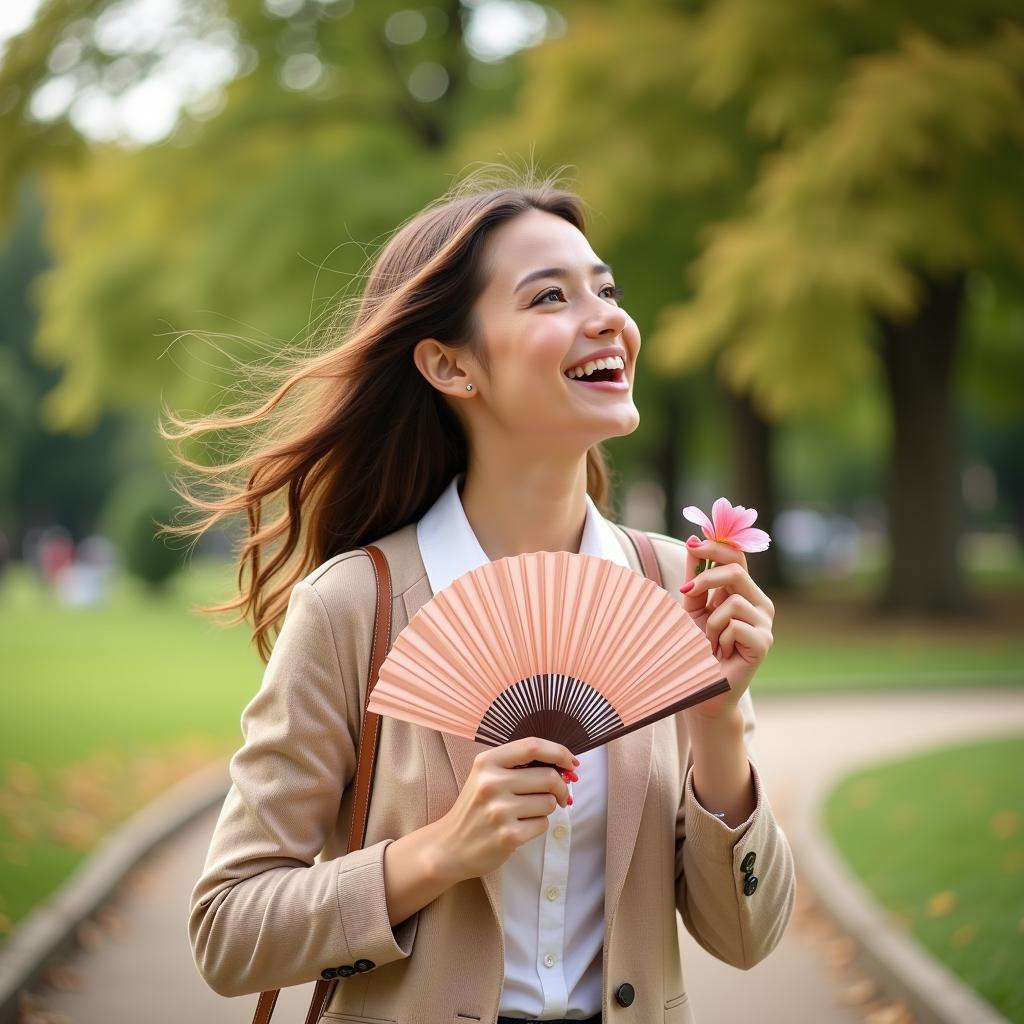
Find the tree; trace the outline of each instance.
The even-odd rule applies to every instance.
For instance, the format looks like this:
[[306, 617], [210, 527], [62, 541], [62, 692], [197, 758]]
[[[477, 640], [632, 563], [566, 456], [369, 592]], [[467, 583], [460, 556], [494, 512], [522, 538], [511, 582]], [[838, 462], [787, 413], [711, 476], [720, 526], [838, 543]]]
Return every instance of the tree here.
[[1024, 259], [1024, 200], [1017, 181], [1024, 148], [1024, 32], [1006, 4], [853, 6], [761, 5], [743, 0], [718, 0], [694, 20], [692, 46], [700, 61], [694, 87], [707, 104], [743, 104], [752, 131], [771, 145], [745, 209], [713, 227], [695, 266], [695, 297], [666, 314], [656, 344], [665, 366], [693, 365], [720, 351], [724, 372], [735, 389], [747, 391], [767, 415], [778, 418], [841, 400], [850, 377], [877, 373], [888, 393], [892, 430], [888, 508], [891, 555], [882, 607], [948, 614], [969, 605], [958, 551], [961, 513], [953, 381], [961, 346], [965, 275], [983, 269], [1018, 294]]
[[[0, 94], [18, 97], [5, 116], [14, 144], [1, 164], [0, 191], [30, 169], [42, 176], [54, 266], [36, 282], [41, 315], [35, 346], [39, 359], [62, 371], [58, 384], [44, 398], [43, 414], [50, 429], [85, 433], [106, 408], [154, 411], [159, 396], [181, 410], [201, 406], [237, 381], [237, 360], [270, 359], [287, 343], [310, 344], [330, 330], [340, 298], [365, 267], [368, 246], [445, 188], [449, 137], [513, 84], [507, 76], [491, 91], [466, 88], [469, 54], [462, 44], [463, 12], [457, 0], [414, 10], [396, 0], [372, 5], [330, 0], [264, 4], [232, 3], [226, 21], [214, 5], [185, 4], [187, 33], [196, 38], [215, 33], [232, 38], [241, 71], [225, 88], [220, 109], [208, 98], [186, 114], [166, 145], [85, 145], [64, 118], [45, 126], [26, 115], [32, 92], [47, 82], [54, 56], [76, 41], [77, 63], [61, 72], [82, 82], [100, 80], [127, 58], [112, 45], [78, 43], [105, 38], [95, 27], [120, 7], [114, 0], [78, 4], [60, 0], [43, 7], [36, 25], [11, 43], [0, 70]], [[134, 82], [141, 81], [159, 59], [159, 46], [136, 65]]]

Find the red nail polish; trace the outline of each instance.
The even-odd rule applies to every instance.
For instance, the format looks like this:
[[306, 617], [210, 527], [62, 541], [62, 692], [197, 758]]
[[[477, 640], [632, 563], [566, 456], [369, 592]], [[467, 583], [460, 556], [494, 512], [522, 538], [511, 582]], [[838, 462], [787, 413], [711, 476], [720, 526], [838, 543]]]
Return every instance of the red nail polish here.
[[692, 590], [695, 581], [691, 580], [685, 583], [680, 587], [680, 591], [685, 594]]
[[573, 803], [573, 798], [570, 794], [567, 798], [567, 803], [570, 807]]
[[573, 755], [573, 760], [574, 764], [578, 767], [581, 763], [580, 759], [574, 756]]

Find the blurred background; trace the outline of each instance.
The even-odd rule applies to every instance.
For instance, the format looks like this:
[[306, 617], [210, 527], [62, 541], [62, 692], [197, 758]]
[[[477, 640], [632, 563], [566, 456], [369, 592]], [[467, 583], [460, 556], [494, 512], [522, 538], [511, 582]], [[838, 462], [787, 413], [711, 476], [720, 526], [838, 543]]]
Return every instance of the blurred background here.
[[[776, 543], [750, 560], [752, 574], [777, 603], [776, 644], [754, 683], [754, 695], [1000, 689], [1009, 697], [1024, 688], [1024, 115], [1024, 24], [1018, 4], [992, 1], [596, 0], [545, 4], [521, 0], [3, 0], [0, 24], [0, 943], [116, 823], [181, 777], [238, 746], [240, 712], [263, 674], [244, 624], [227, 629], [193, 608], [233, 593], [232, 532], [208, 534], [191, 554], [153, 534], [176, 514], [169, 454], [155, 427], [162, 403], [180, 413], [210, 412], [232, 396], [245, 361], [330, 340], [331, 317], [389, 231], [482, 163], [562, 171], [591, 206], [594, 250], [612, 265], [644, 340], [635, 392], [643, 422], [633, 436], [609, 441], [620, 521], [686, 538], [682, 505], [709, 507], [720, 494], [754, 509]], [[1024, 842], [1018, 744], [991, 758], [990, 808], [963, 797], [963, 814], [984, 814], [978, 845], [1005, 883], [992, 900], [1003, 916], [957, 946], [957, 903], [928, 903], [955, 883], [936, 878], [900, 912], [962, 975], [1024, 937]], [[997, 991], [1024, 1015], [1024, 990], [1003, 980]], [[218, 459], [210, 445], [187, 450], [199, 462]], [[927, 799], [948, 809], [954, 797], [937, 789]]]

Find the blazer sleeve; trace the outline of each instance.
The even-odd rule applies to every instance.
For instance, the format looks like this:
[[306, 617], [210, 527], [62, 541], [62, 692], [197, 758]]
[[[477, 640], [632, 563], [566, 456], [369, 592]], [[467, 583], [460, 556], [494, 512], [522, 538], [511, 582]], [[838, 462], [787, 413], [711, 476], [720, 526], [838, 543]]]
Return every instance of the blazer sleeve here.
[[412, 954], [419, 913], [392, 928], [386, 907], [382, 857], [392, 838], [328, 861], [315, 862], [336, 824], [342, 795], [355, 773], [360, 716], [358, 680], [345, 677], [368, 659], [369, 636], [356, 624], [344, 645], [366, 642], [366, 657], [339, 647], [324, 601], [313, 584], [301, 580], [292, 589], [284, 622], [269, 659], [259, 690], [242, 713], [243, 744], [230, 761], [231, 784], [214, 831], [203, 870], [191, 896], [188, 929], [194, 960], [203, 979], [215, 992], [228, 997], [319, 980], [322, 970], [366, 959], [378, 967]]
[[756, 723], [749, 689], [739, 703], [744, 717], [744, 737], [756, 794], [755, 808], [747, 820], [732, 829], [698, 802], [693, 787], [693, 757], [688, 755], [682, 798], [676, 818], [676, 903], [688, 931], [700, 945], [719, 960], [745, 970], [762, 961], [778, 944], [791, 917], [795, 899], [795, 868], [789, 843], [774, 817], [756, 765], [749, 757]]

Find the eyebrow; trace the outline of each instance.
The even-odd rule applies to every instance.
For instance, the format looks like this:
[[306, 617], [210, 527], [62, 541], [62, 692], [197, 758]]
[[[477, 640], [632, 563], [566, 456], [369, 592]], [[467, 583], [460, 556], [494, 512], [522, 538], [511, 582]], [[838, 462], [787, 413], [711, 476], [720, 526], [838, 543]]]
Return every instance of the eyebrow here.
[[[528, 283], [541, 278], [551, 278], [564, 279], [569, 276], [569, 272], [563, 268], [554, 267], [540, 269], [527, 274], [515, 287], [512, 291], [516, 292]], [[591, 274], [612, 274], [611, 266], [601, 261], [591, 266]]]

